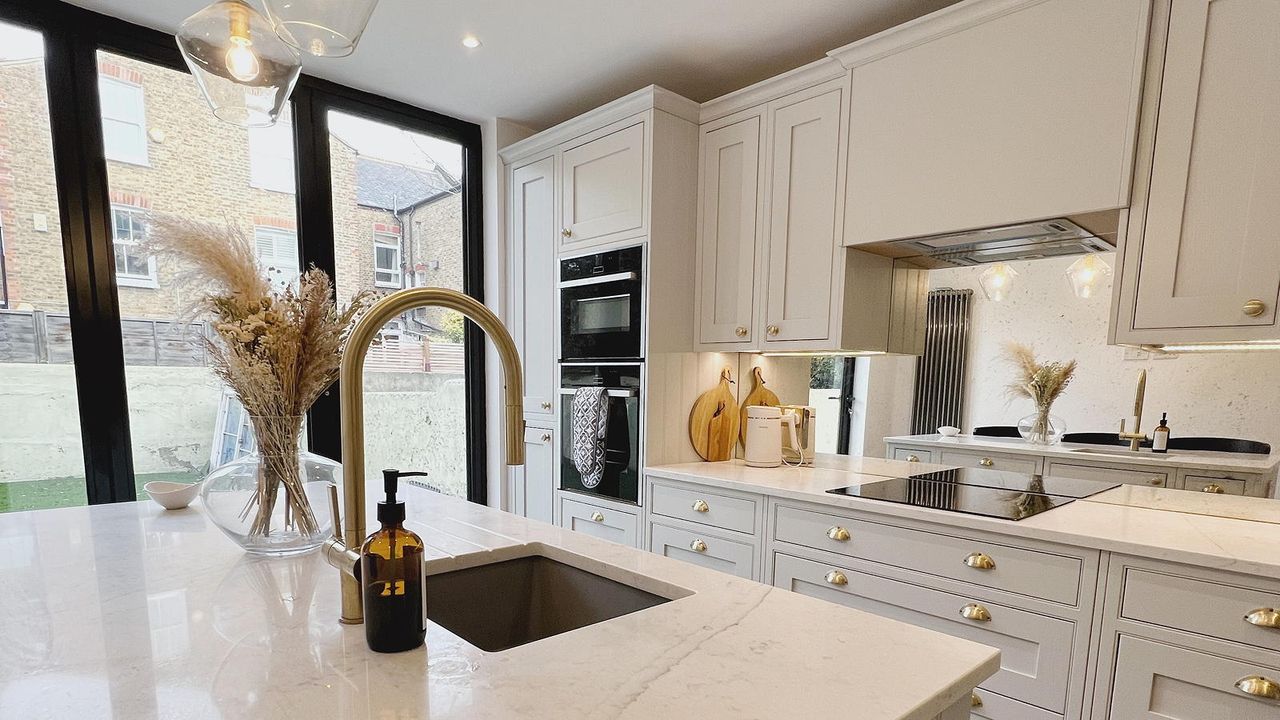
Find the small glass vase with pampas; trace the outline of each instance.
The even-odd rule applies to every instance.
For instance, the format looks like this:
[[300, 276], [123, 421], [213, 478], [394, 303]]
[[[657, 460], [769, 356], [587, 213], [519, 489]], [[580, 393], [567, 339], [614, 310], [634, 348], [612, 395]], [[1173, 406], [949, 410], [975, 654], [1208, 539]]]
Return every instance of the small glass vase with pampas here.
[[1075, 360], [1060, 362], [1039, 362], [1030, 348], [1017, 343], [1009, 343], [1008, 350], [1011, 360], [1017, 371], [1016, 379], [1006, 388], [1012, 397], [1024, 397], [1030, 399], [1035, 407], [1035, 412], [1021, 419], [1018, 424], [1018, 431], [1027, 442], [1035, 444], [1056, 444], [1065, 432], [1065, 423], [1050, 413], [1051, 407], [1072, 381], [1077, 365]]
[[324, 500], [327, 485], [340, 480], [340, 465], [330, 459], [299, 450], [304, 413], [337, 378], [341, 355], [352, 326], [374, 298], [361, 292], [344, 309], [337, 308], [330, 277], [314, 267], [283, 287], [273, 287], [258, 262], [252, 242], [236, 227], [162, 216], [153, 221], [147, 249], [183, 269], [178, 284], [195, 289], [194, 315], [207, 316], [213, 337], [205, 339], [213, 373], [232, 390], [247, 414], [255, 437], [255, 452], [213, 469], [203, 481], [201, 495], [208, 517], [250, 554], [285, 555], [315, 550], [331, 532], [332, 520]]

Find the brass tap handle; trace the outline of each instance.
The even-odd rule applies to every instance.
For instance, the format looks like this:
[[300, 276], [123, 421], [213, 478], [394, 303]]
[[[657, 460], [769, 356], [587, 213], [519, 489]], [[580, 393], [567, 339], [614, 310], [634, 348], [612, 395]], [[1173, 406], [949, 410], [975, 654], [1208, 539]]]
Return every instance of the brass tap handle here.
[[333, 539], [340, 542], [343, 540], [341, 526], [339, 493], [337, 485], [333, 483], [329, 483], [327, 490], [331, 510], [332, 528], [332, 533]]
[[830, 584], [838, 586], [843, 586], [848, 584], [848, 580], [845, 574], [837, 570], [830, 570], [825, 577], [825, 581]]
[[705, 513], [709, 512], [709, 505], [705, 500], [699, 499], [692, 504], [692, 509], [696, 512]]
[[338, 489], [336, 484], [329, 483], [328, 493], [333, 525], [333, 535], [323, 543], [323, 553], [328, 563], [346, 575], [358, 579], [360, 557], [358, 549], [349, 548], [343, 540]]
[[846, 542], [850, 540], [851, 536], [849, 532], [846, 528], [839, 526], [834, 526], [828, 529], [826, 534], [829, 539], [839, 542]]
[[1244, 620], [1252, 625], [1264, 628], [1276, 630], [1280, 630], [1280, 610], [1273, 608], [1259, 608], [1252, 611], [1244, 617]]
[[1280, 700], [1280, 683], [1258, 675], [1252, 675], [1240, 679], [1235, 683], [1235, 687], [1242, 692], [1249, 695], [1269, 700]]
[[995, 569], [996, 565], [995, 561], [989, 556], [984, 553], [978, 552], [974, 552], [965, 557], [964, 564], [971, 568], [982, 570], [991, 570]]
[[971, 603], [964, 606], [960, 611], [960, 615], [967, 619], [979, 622], [989, 622], [992, 618], [991, 613], [982, 605], [975, 603]]

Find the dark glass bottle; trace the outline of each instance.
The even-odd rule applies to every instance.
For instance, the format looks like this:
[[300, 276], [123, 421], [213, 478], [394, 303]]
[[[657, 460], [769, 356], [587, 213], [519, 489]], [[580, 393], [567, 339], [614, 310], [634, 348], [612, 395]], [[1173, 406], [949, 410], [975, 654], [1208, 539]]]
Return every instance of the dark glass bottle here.
[[419, 536], [403, 527], [406, 506], [396, 498], [398, 479], [405, 476], [421, 476], [427, 473], [402, 473], [393, 469], [383, 470], [386, 499], [378, 504], [377, 515], [381, 527], [367, 538], [361, 549], [361, 580], [363, 589], [364, 621], [367, 642], [372, 651], [388, 653], [406, 651], [422, 646], [425, 638], [424, 545]]

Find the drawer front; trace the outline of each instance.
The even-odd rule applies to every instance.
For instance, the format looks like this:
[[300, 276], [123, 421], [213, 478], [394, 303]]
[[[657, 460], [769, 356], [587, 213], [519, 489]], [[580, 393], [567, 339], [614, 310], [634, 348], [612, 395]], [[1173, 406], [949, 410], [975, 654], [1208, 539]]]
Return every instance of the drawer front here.
[[655, 483], [652, 487], [650, 506], [653, 513], [711, 526], [750, 534], [754, 532], [758, 504], [754, 500], [718, 494], [694, 485], [678, 487]]
[[1250, 676], [1262, 676], [1280, 684], [1280, 670], [1256, 666], [1207, 654], [1129, 636], [1122, 636], [1119, 643], [1108, 719], [1113, 720], [1274, 720], [1280, 716], [1280, 702], [1260, 698], [1247, 694], [1236, 687], [1237, 682]]
[[973, 694], [977, 700], [971, 700], [971, 720], [1063, 720], [1063, 715], [1051, 712], [995, 693], [980, 687]]
[[1189, 474], [1184, 477], [1183, 489], [1198, 492], [1240, 495], [1246, 495], [1247, 482], [1240, 479]]
[[920, 462], [927, 463], [932, 462], [932, 451], [909, 448], [894, 448], [891, 459], [909, 462]]
[[971, 599], [927, 588], [811, 561], [775, 552], [774, 559], [774, 584], [779, 587], [991, 646], [1001, 650], [1001, 670], [983, 683], [983, 687], [1055, 712], [1064, 712], [1074, 636], [1074, 623], [991, 603], [978, 604], [990, 615], [987, 620], [968, 619], [961, 615], [962, 609], [977, 603]]
[[1123, 597], [1120, 614], [1124, 618], [1280, 652], [1280, 614], [1280, 593], [1211, 582], [1133, 568], [1125, 571]]
[[605, 507], [596, 506], [562, 497], [561, 504], [561, 526], [576, 531], [621, 544], [634, 547], [638, 547], [638, 519], [636, 514]]
[[[903, 528], [779, 505], [777, 509], [775, 536], [778, 540], [1002, 590], [1070, 605], [1078, 603], [1083, 563], [1080, 558]], [[974, 556], [985, 556], [989, 564]]]
[[662, 555], [748, 579], [757, 579], [755, 571], [755, 549], [751, 544], [722, 539], [718, 537], [684, 530], [656, 523], [650, 523], [650, 551]]
[[960, 452], [952, 450], [944, 450], [940, 454], [940, 464], [967, 467], [976, 467], [1028, 474], [1035, 474], [1039, 472], [1040, 462], [1037, 458], [989, 453], [978, 453]]
[[1045, 475], [1128, 484], [1144, 485], [1156, 487], [1167, 487], [1171, 475], [1165, 470], [1151, 470], [1119, 469], [1050, 461]]

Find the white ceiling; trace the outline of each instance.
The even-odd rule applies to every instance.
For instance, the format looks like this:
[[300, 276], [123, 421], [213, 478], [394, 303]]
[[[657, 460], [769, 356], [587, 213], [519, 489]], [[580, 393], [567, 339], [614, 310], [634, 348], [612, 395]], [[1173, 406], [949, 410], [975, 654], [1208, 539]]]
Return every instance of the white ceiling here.
[[[381, 0], [356, 54], [344, 59], [306, 58], [304, 72], [473, 121], [500, 116], [539, 130], [644, 86], [657, 84], [701, 102], [819, 58], [828, 50], [950, 4], [957, 0]], [[209, 0], [70, 0], [75, 4], [168, 32]], [[470, 51], [459, 43], [465, 33], [474, 33], [484, 44]]]

